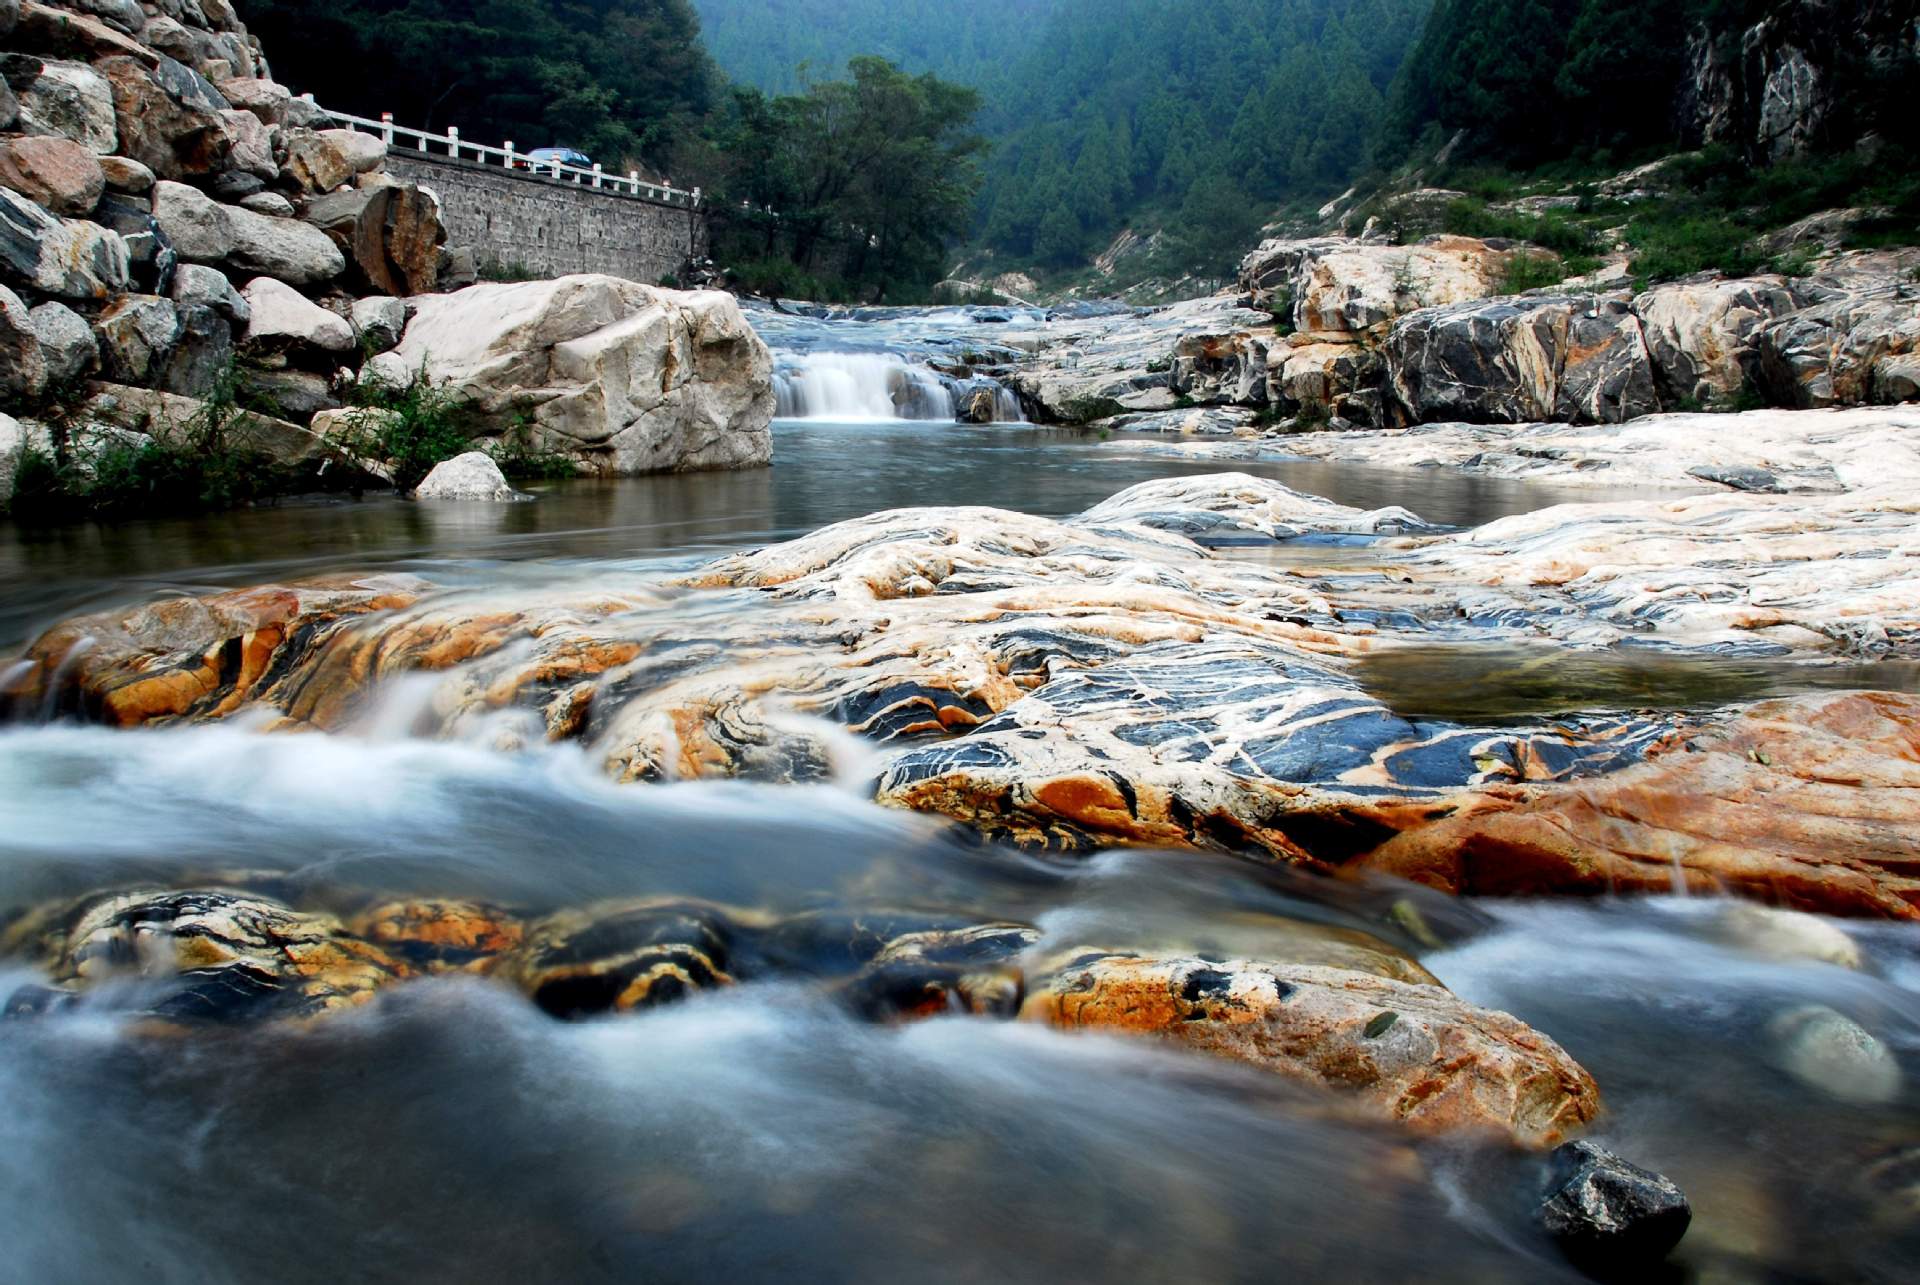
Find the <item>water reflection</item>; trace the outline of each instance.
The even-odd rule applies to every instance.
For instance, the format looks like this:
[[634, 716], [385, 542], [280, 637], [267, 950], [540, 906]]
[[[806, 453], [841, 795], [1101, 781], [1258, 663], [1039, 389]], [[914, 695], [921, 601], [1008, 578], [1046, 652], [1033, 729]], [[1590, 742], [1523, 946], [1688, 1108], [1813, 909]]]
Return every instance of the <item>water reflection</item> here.
[[1698, 709], [1820, 691], [1869, 690], [1920, 692], [1920, 661], [1906, 660], [1813, 665], [1804, 661], [1674, 653], [1635, 648], [1584, 651], [1519, 644], [1477, 643], [1389, 648], [1364, 656], [1354, 672], [1364, 687], [1404, 718], [1486, 724], [1583, 710]]

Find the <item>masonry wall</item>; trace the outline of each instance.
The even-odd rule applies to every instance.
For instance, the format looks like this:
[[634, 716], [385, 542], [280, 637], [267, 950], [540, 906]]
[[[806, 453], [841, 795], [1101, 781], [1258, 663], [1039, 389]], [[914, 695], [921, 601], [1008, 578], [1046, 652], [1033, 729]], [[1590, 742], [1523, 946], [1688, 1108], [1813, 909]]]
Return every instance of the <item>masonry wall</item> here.
[[706, 256], [708, 242], [705, 214], [685, 207], [608, 192], [465, 160], [426, 156], [396, 148], [391, 151], [384, 169], [397, 179], [432, 189], [440, 199], [451, 246], [471, 246], [483, 270], [504, 268], [542, 278], [581, 272], [607, 273], [652, 285], [680, 271], [689, 259]]

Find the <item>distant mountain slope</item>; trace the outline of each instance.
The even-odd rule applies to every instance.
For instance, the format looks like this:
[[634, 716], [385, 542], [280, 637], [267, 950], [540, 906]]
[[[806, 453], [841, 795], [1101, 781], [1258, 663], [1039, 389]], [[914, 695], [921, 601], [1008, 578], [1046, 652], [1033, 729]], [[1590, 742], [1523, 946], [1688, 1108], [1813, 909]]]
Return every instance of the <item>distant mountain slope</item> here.
[[1376, 128], [1401, 63], [1420, 36], [1430, 0], [1063, 0], [1049, 27], [1019, 58], [1004, 93], [988, 103], [986, 125], [1000, 143], [989, 169], [983, 229], [988, 244], [1014, 259], [1062, 267], [1083, 261], [1144, 210], [1158, 210], [1163, 225], [1183, 229], [1190, 242], [1177, 253], [1181, 268], [1218, 269], [1244, 249], [1264, 214], [1291, 200], [1336, 192], [1369, 164]]
[[800, 87], [799, 65], [807, 62], [818, 79], [837, 77], [851, 55], [880, 55], [912, 72], [931, 71], [946, 79], [990, 90], [1004, 82], [1007, 68], [1064, 0], [694, 0], [709, 50], [727, 76], [773, 93], [792, 93]]

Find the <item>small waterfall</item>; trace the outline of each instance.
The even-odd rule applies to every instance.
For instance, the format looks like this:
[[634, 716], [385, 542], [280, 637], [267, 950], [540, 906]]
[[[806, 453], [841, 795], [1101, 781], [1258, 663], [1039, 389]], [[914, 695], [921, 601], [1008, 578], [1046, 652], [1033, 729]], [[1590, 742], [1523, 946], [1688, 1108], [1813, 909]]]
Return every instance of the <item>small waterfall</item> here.
[[953, 396], [940, 376], [926, 366], [911, 364], [893, 354], [820, 352], [797, 355], [776, 373], [777, 413], [780, 417], [846, 420], [891, 419], [952, 421], [957, 417]]

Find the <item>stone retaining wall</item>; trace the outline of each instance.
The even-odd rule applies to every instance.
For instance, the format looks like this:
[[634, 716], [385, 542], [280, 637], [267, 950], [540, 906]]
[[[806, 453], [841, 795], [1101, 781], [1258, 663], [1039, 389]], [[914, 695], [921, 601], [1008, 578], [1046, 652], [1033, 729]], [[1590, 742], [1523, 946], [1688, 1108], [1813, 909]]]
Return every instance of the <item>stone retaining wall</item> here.
[[708, 243], [705, 213], [680, 206], [606, 192], [465, 160], [428, 156], [398, 148], [391, 150], [384, 169], [398, 179], [432, 189], [440, 199], [451, 246], [472, 246], [482, 269], [506, 269], [540, 278], [585, 272], [609, 274], [652, 285], [678, 272], [690, 258], [704, 257]]

